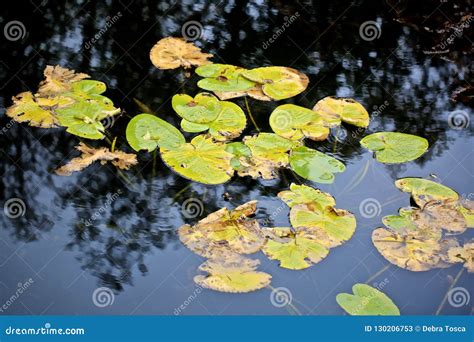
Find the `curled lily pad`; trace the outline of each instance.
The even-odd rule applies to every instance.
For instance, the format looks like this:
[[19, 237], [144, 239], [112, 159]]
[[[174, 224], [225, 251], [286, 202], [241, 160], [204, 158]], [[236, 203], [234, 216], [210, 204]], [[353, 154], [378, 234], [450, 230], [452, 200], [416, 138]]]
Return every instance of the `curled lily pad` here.
[[374, 151], [377, 160], [382, 163], [402, 163], [415, 160], [426, 152], [429, 146], [428, 141], [424, 138], [409, 134], [394, 132], [378, 132], [365, 137], [359, 142], [362, 146], [370, 150]]
[[372, 241], [377, 250], [381, 253], [383, 257], [393, 264], [411, 271], [426, 271], [435, 268], [448, 266], [444, 263], [443, 258], [447, 242], [432, 237], [423, 233], [416, 232], [408, 232], [403, 234], [383, 228], [376, 228], [372, 234]]
[[280, 100], [289, 98], [299, 94], [307, 88], [309, 81], [308, 77], [304, 74], [292, 68], [276, 66], [269, 67], [262, 67], [243, 71], [242, 75], [246, 78], [254, 82], [261, 84], [263, 93], [274, 100]]
[[180, 228], [178, 232], [181, 241], [190, 249], [197, 254], [207, 258], [213, 258], [220, 253], [227, 252], [242, 254], [249, 254], [254, 253], [260, 250], [265, 241], [257, 220], [248, 218], [255, 213], [257, 201], [251, 201], [240, 206], [230, 211], [225, 207], [209, 215], [193, 226], [185, 225]]
[[329, 128], [325, 121], [315, 112], [309, 109], [299, 106], [291, 104], [286, 104], [277, 107], [270, 116], [270, 126], [275, 133], [285, 138], [293, 140], [300, 140], [304, 138], [308, 138], [317, 141], [325, 140], [329, 134]]
[[282, 191], [278, 193], [278, 197], [287, 204], [290, 208], [296, 205], [301, 204], [305, 204], [319, 208], [323, 209], [327, 207], [335, 206], [336, 203], [334, 198], [329, 194], [305, 185], [299, 185], [292, 183], [290, 186], [290, 190]]
[[219, 100], [211, 94], [207, 93], [201, 93], [192, 98], [191, 96], [184, 94], [178, 94], [173, 96], [172, 101], [172, 107], [179, 116], [190, 122], [198, 124], [210, 123], [216, 119], [221, 111], [221, 104]]
[[251, 153], [251, 157], [239, 157], [240, 167], [237, 173], [241, 176], [245, 176], [249, 175], [253, 178], [261, 177], [264, 179], [273, 179], [277, 177], [277, 172], [279, 168], [287, 166], [289, 161], [289, 153], [291, 149], [299, 144], [299, 143], [281, 137], [275, 134], [269, 133], [259, 133], [258, 135], [246, 137], [243, 139], [244, 143], [249, 149]]
[[365, 284], [355, 284], [352, 288], [353, 294], [341, 293], [336, 296], [336, 301], [348, 314], [357, 316], [370, 315], [400, 315], [399, 309], [387, 295], [377, 289]]
[[200, 80], [197, 85], [202, 89], [215, 92], [239, 92], [248, 90], [254, 87], [256, 83], [249, 80], [242, 76], [242, 72], [246, 70], [236, 66], [224, 64], [210, 64], [198, 67], [195, 71], [199, 76], [204, 77], [204, 79]]
[[219, 184], [224, 183], [232, 177], [234, 170], [230, 163], [233, 156], [225, 150], [225, 144], [213, 142], [211, 138], [206, 138], [205, 136], [199, 135], [192, 139], [191, 143], [186, 143], [174, 149], [168, 149], [162, 146], [160, 150], [163, 161], [171, 168], [183, 177], [205, 184]]
[[293, 232], [290, 228], [284, 228], [279, 227], [267, 229], [270, 233], [269, 238], [262, 250], [270, 259], [276, 260], [280, 261], [280, 267], [289, 269], [298, 270], [307, 268], [314, 264], [318, 263], [328, 255], [329, 251], [328, 247], [330, 242], [328, 237], [322, 229], [318, 231], [301, 228]]
[[150, 152], [154, 150], [159, 146], [171, 150], [178, 148], [186, 143], [185, 138], [177, 128], [165, 121], [151, 114], [142, 113], [132, 118], [132, 119], [127, 126], [126, 133], [126, 138], [131, 147], [136, 151], [145, 150]]
[[369, 115], [366, 109], [358, 102], [349, 98], [344, 98], [326, 97], [316, 103], [316, 104], [312, 110], [319, 114], [330, 126], [335, 126], [340, 125], [341, 121], [360, 127], [365, 128], [369, 125]]
[[462, 247], [458, 246], [454, 246], [449, 249], [446, 256], [446, 261], [452, 263], [462, 263], [469, 273], [474, 273], [474, 242], [466, 242]]
[[44, 71], [45, 80], [42, 81], [39, 85], [38, 93], [42, 96], [47, 96], [56, 95], [70, 91], [73, 83], [77, 82], [90, 77], [89, 75], [82, 73], [77, 73], [73, 70], [67, 69], [58, 65], [54, 66], [47, 65]]
[[174, 69], [179, 67], [190, 68], [193, 66], [198, 66], [210, 63], [207, 59], [214, 56], [211, 54], [203, 53], [198, 47], [191, 43], [187, 42], [183, 38], [166, 37], [157, 42], [150, 51], [150, 58], [154, 66], [160, 69]]
[[247, 123], [245, 114], [239, 106], [231, 102], [221, 101], [220, 104], [220, 111], [216, 119], [208, 123], [202, 124], [195, 123], [182, 119], [181, 126], [184, 131], [197, 133], [209, 130], [209, 134], [217, 141], [225, 141], [230, 140], [239, 136], [245, 128]]
[[434, 200], [442, 200], [447, 199], [458, 200], [459, 198], [458, 194], [453, 190], [439, 183], [430, 180], [419, 178], [401, 178], [395, 182], [396, 187], [405, 192], [409, 192], [412, 196], [416, 203], [421, 207], [427, 203]]
[[334, 158], [318, 151], [307, 147], [302, 146], [296, 148], [291, 151], [290, 161], [291, 169], [296, 172], [299, 176], [312, 181], [322, 183], [332, 183], [335, 178], [334, 173], [339, 173], [345, 171], [345, 165], [341, 162]]
[[245, 293], [261, 289], [267, 287], [271, 282], [271, 275], [263, 272], [256, 271], [257, 266], [261, 263], [257, 260], [253, 260], [236, 255], [224, 255], [219, 258], [207, 260], [198, 269], [209, 274], [207, 275], [198, 275], [194, 277], [194, 281], [201, 287], [223, 292], [236, 293]]
[[356, 220], [353, 214], [345, 210], [332, 207], [327, 207], [323, 209], [317, 209], [307, 204], [300, 204], [292, 206], [290, 213], [290, 219], [292, 226], [296, 228], [303, 227], [324, 231], [327, 235], [329, 239], [329, 247], [335, 247], [340, 245], [351, 238], [355, 231], [356, 227]]

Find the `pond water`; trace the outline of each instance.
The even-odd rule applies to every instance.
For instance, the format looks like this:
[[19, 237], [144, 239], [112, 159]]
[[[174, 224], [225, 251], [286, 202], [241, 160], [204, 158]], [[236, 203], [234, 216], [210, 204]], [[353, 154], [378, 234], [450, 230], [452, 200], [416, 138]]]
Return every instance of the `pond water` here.
[[[294, 103], [310, 108], [321, 98], [331, 95], [354, 97], [371, 112], [371, 124], [365, 133], [346, 126], [323, 143], [308, 144], [343, 161], [347, 167], [330, 186], [306, 182], [334, 195], [338, 207], [351, 211], [357, 218], [357, 230], [350, 241], [332, 250], [325, 260], [303, 271], [285, 270], [259, 252], [254, 257], [261, 260], [260, 269], [273, 275], [272, 287], [284, 287], [291, 293], [293, 308], [272, 305], [270, 288], [246, 294], [226, 294], [197, 288], [192, 279], [203, 260], [182, 245], [175, 230], [185, 223], [191, 223], [224, 206], [231, 208], [253, 199], [258, 199], [257, 218], [262, 222], [270, 217], [269, 226], [288, 226], [288, 209], [277, 197], [278, 192], [301, 180], [285, 170], [277, 180], [266, 181], [235, 177], [227, 184], [208, 186], [188, 181], [174, 173], [158, 159], [154, 165], [152, 154], [140, 153], [138, 166], [120, 175], [112, 165], [96, 165], [69, 177], [56, 176], [53, 170], [74, 156], [78, 139], [60, 129], [40, 129], [14, 123], [1, 114], [0, 203], [15, 198], [23, 200], [26, 208], [24, 215], [14, 219], [0, 214], [0, 304], [6, 303], [15, 292], [19, 283], [32, 282], [20, 297], [8, 305], [2, 314], [177, 314], [231, 315], [236, 314], [294, 314], [313, 315], [340, 315], [345, 313], [335, 302], [336, 294], [349, 291], [354, 283], [377, 284], [398, 306], [403, 314], [434, 314], [461, 266], [412, 273], [390, 264], [377, 251], [370, 240], [373, 229], [382, 226], [381, 218], [409, 205], [409, 195], [398, 190], [393, 183], [400, 177], [433, 177], [467, 197], [474, 197], [473, 132], [470, 125], [460, 130], [449, 119], [457, 110], [472, 116], [472, 108], [449, 100], [454, 87], [469, 77], [469, 60], [461, 54], [454, 60], [423, 52], [423, 42], [414, 27], [393, 21], [398, 9], [383, 1], [326, 2], [292, 1], [134, 1], [67, 1], [52, 4], [32, 1], [27, 8], [9, 8], [1, 13], [2, 25], [12, 20], [19, 20], [25, 27], [25, 38], [15, 41], [2, 39], [0, 106], [3, 110], [11, 104], [11, 96], [23, 91], [36, 89], [46, 65], [59, 65], [86, 73], [108, 84], [107, 94], [124, 112], [110, 130], [110, 136], [118, 136], [117, 146], [130, 151], [123, 135], [128, 120], [142, 111], [135, 100], [139, 100], [169, 122], [179, 125], [178, 116], [172, 111], [170, 98], [177, 93], [197, 94], [196, 76], [188, 78], [179, 70], [160, 71], [150, 64], [149, 49], [164, 36], [180, 36], [183, 23], [194, 20], [203, 26], [202, 36], [195, 43], [214, 56], [214, 61], [248, 67], [271, 65], [291, 66], [307, 74], [311, 80], [308, 89], [298, 96], [278, 103]], [[426, 137], [430, 144], [429, 151], [419, 159], [405, 164], [387, 165], [376, 162], [371, 152], [361, 148], [358, 142], [365, 134], [383, 130], [405, 132]], [[260, 130], [270, 132], [268, 118], [277, 102], [266, 103], [250, 99], [249, 104]], [[360, 38], [359, 26], [368, 19], [378, 22], [381, 28], [380, 37], [369, 41]], [[182, 204], [189, 198], [199, 199], [204, 205], [200, 217], [188, 219], [183, 215]], [[114, 301], [105, 307], [96, 306], [91, 297], [99, 287], [112, 288]], [[442, 314], [472, 314], [472, 303], [455, 308], [446, 302]], [[474, 295], [473, 277], [464, 272], [456, 284]], [[368, 214], [361, 211], [361, 203], [368, 198], [380, 203], [380, 210]], [[463, 242], [474, 236], [471, 230], [460, 237]], [[258, 132], [250, 122], [244, 134]], [[244, 101], [234, 101], [244, 108]]]

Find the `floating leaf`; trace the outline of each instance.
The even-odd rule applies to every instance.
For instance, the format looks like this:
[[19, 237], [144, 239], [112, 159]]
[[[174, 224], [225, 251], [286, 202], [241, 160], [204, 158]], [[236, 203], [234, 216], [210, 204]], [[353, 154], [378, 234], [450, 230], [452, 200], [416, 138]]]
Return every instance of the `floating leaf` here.
[[292, 232], [290, 228], [283, 228], [279, 227], [266, 230], [270, 232], [270, 236], [262, 250], [270, 259], [276, 260], [280, 261], [280, 266], [289, 269], [298, 270], [307, 268], [314, 264], [318, 263], [328, 255], [329, 251], [328, 247], [330, 243], [328, 236], [321, 230], [317, 231], [302, 228]]
[[89, 75], [82, 73], [75, 73], [75, 71], [59, 66], [60, 65], [53, 66], [47, 65], [44, 71], [45, 80], [42, 81], [39, 85], [38, 93], [42, 96], [56, 95], [70, 91], [73, 83], [77, 82], [90, 77]]
[[462, 247], [456, 246], [452, 247], [447, 251], [446, 261], [452, 263], [463, 263], [463, 266], [467, 269], [469, 273], [474, 273], [474, 242], [467, 242]]
[[379, 290], [368, 285], [359, 283], [354, 285], [352, 288], [353, 294], [341, 293], [336, 296], [336, 301], [348, 314], [357, 316], [370, 315], [400, 315], [400, 312], [398, 308], [388, 296]]
[[301, 204], [306, 204], [312, 206], [316, 206], [316, 208], [325, 209], [323, 208], [335, 206], [336, 203], [334, 198], [329, 194], [305, 185], [299, 185], [292, 183], [290, 186], [290, 190], [282, 191], [278, 193], [278, 197], [287, 204], [290, 208], [296, 205]]
[[131, 147], [136, 151], [145, 150], [150, 152], [154, 150], [159, 146], [171, 150], [179, 148], [186, 143], [185, 138], [177, 128], [165, 121], [153, 115], [144, 113], [132, 118], [127, 127], [126, 132], [126, 138]]
[[384, 216], [382, 219], [383, 224], [389, 228], [393, 229], [395, 231], [400, 233], [404, 233], [408, 231], [413, 231], [417, 230], [417, 226], [412, 220], [413, 211], [411, 207], [409, 210], [402, 208], [399, 211], [399, 215], [392, 215]]
[[412, 221], [420, 228], [433, 229], [444, 229], [451, 232], [460, 233], [464, 232], [467, 228], [466, 221], [463, 215], [459, 210], [457, 206], [457, 201], [449, 200], [434, 200], [426, 204], [421, 208], [414, 208], [411, 217]]
[[470, 228], [474, 228], [474, 201], [470, 200], [462, 200], [460, 204], [458, 208], [458, 209], [462, 215], [463, 215], [466, 222], [467, 227]]
[[116, 151], [112, 152], [106, 148], [92, 148], [82, 143], [81, 143], [75, 148], [82, 153], [80, 157], [73, 158], [70, 162], [56, 170], [57, 175], [68, 176], [77, 171], [80, 171], [97, 161], [100, 161], [102, 165], [109, 161], [115, 166], [121, 169], [128, 169], [137, 163], [136, 155], [134, 154], [126, 153], [122, 151]]
[[210, 259], [200, 265], [199, 270], [209, 273], [206, 275], [198, 275], [194, 277], [194, 281], [200, 286], [206, 288], [222, 292], [239, 293], [245, 293], [261, 289], [267, 287], [271, 281], [271, 275], [263, 272], [256, 271], [257, 266], [261, 263], [257, 260], [253, 260], [236, 255], [232, 255], [228, 257], [224, 256], [218, 259]]
[[376, 228], [372, 234], [372, 241], [377, 250], [381, 253], [383, 257], [393, 264], [411, 271], [426, 271], [438, 267], [445, 267], [443, 260], [443, 248], [445, 243], [437, 239], [422, 233], [416, 232], [409, 232], [402, 234], [383, 228]]
[[358, 102], [349, 98], [344, 98], [326, 97], [317, 102], [313, 109], [318, 114], [331, 126], [336, 126], [341, 124], [341, 121], [360, 127], [365, 128], [369, 125], [369, 115], [366, 109]]
[[270, 126], [275, 133], [285, 138], [293, 140], [300, 140], [304, 138], [308, 138], [317, 141], [325, 140], [329, 134], [329, 128], [325, 121], [315, 112], [309, 109], [291, 104], [286, 104], [277, 107], [270, 116]]
[[211, 94], [207, 93], [199, 93], [193, 99], [191, 96], [184, 94], [178, 94], [173, 96], [172, 101], [172, 107], [179, 116], [188, 121], [198, 124], [210, 123], [216, 119], [221, 111], [221, 102]]
[[193, 66], [198, 66], [210, 63], [207, 59], [214, 55], [201, 52], [201, 50], [193, 44], [188, 42], [181, 38], [166, 37], [157, 42], [150, 51], [150, 58], [154, 66], [160, 69], [174, 69], [182, 66], [185, 68], [190, 68]]
[[330, 240], [329, 247], [335, 247], [340, 245], [351, 238], [355, 231], [356, 227], [356, 220], [353, 214], [345, 210], [332, 207], [327, 207], [323, 209], [317, 209], [307, 204], [300, 204], [292, 206], [290, 213], [290, 219], [292, 226], [296, 228], [303, 227], [324, 231]]
[[301, 93], [307, 88], [309, 81], [308, 77], [304, 74], [292, 68], [275, 66], [263, 67], [243, 71], [242, 75], [246, 78], [254, 82], [261, 84], [263, 93], [274, 100], [280, 100], [292, 97]]
[[250, 201], [230, 211], [225, 207], [209, 215], [193, 226], [185, 225], [179, 228], [178, 233], [181, 241], [190, 249], [197, 254], [207, 258], [213, 258], [220, 253], [227, 252], [242, 254], [250, 254], [259, 251], [265, 242], [265, 239], [258, 223], [255, 219], [247, 218], [255, 213], [257, 201]]
[[458, 200], [459, 198], [458, 194], [453, 190], [443, 185], [436, 182], [420, 178], [401, 178], [395, 182], [396, 187], [405, 192], [409, 192], [417, 204], [422, 207], [427, 203], [434, 200], [442, 200], [447, 199]]
[[236, 170], [241, 170], [243, 167], [240, 161], [240, 157], [246, 160], [251, 157], [251, 152], [250, 148], [243, 143], [241, 142], [233, 142], [231, 143], [226, 144], [226, 151], [232, 154], [233, 158], [231, 159], [231, 163], [232, 167]]
[[333, 182], [335, 178], [334, 173], [339, 173], [345, 171], [345, 165], [336, 159], [318, 151], [302, 146], [303, 147], [298, 147], [292, 150], [290, 158], [290, 164], [292, 169], [300, 176], [311, 181], [328, 184]]
[[209, 129], [209, 133], [216, 141], [223, 141], [230, 140], [239, 136], [246, 127], [246, 118], [245, 114], [239, 106], [231, 102], [221, 101], [220, 104], [221, 108], [217, 117], [214, 121], [204, 124], [198, 124], [182, 119], [181, 126], [184, 131], [193, 133], [202, 132]]
[[278, 176], [277, 172], [279, 168], [287, 166], [289, 161], [289, 151], [294, 147], [298, 145], [298, 143], [281, 137], [275, 134], [269, 133], [259, 133], [258, 135], [246, 137], [243, 140], [245, 145], [250, 149], [251, 157], [241, 157], [239, 160], [241, 167], [238, 171], [239, 176], [250, 176], [253, 178], [261, 177], [264, 179], [273, 179]]
[[256, 86], [256, 84], [242, 76], [242, 72], [246, 70], [236, 66], [224, 64], [209, 64], [196, 68], [195, 72], [200, 76], [205, 78], [197, 82], [198, 87], [209, 91], [218, 92], [238, 92], [248, 90]]
[[415, 160], [426, 152], [429, 146], [428, 141], [424, 138], [409, 134], [394, 132], [378, 132], [364, 137], [360, 142], [361, 145], [366, 148], [375, 152], [375, 156], [378, 161], [382, 163], [402, 163]]
[[232, 177], [234, 171], [230, 163], [233, 155], [225, 151], [225, 145], [221, 143], [216, 143], [210, 138], [199, 135], [192, 139], [191, 143], [186, 143], [175, 149], [168, 149], [162, 146], [160, 150], [163, 161], [171, 168], [182, 176], [189, 179], [206, 184], [219, 184], [224, 183]]

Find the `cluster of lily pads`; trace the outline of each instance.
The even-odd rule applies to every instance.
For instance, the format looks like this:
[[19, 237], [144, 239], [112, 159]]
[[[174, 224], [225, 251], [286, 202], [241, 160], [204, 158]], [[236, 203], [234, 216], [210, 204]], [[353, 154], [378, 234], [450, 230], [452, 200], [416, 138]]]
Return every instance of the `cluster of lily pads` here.
[[396, 181], [395, 185], [404, 192], [410, 193], [417, 207], [400, 208], [398, 215], [385, 216], [382, 220], [386, 228], [376, 228], [372, 234], [372, 240], [375, 247], [387, 260], [393, 264], [411, 271], [426, 271], [431, 269], [448, 267], [455, 263], [462, 263], [469, 272], [474, 272], [474, 241], [466, 242], [463, 246], [452, 236], [463, 233], [467, 228], [474, 228], [474, 202], [469, 200], [460, 200], [459, 195], [453, 190], [443, 185], [433, 181], [419, 178], [403, 178]]
[[[210, 274], [195, 276], [195, 281], [201, 286], [223, 292], [246, 292], [263, 288], [270, 284], [271, 276], [261, 272], [255, 273], [255, 268], [258, 264], [257, 260], [250, 261], [241, 255], [256, 253], [261, 250], [270, 259], [279, 261], [280, 267], [295, 270], [305, 269], [319, 262], [328, 255], [330, 248], [338, 246], [350, 239], [355, 232], [356, 222], [354, 215], [345, 210], [335, 208], [335, 200], [332, 196], [317, 189], [304, 185], [291, 184], [290, 189], [279, 193], [278, 197], [289, 206], [291, 227], [262, 228], [256, 219], [249, 218], [255, 213], [257, 201], [248, 202], [230, 211], [225, 207], [213, 213], [192, 226], [186, 224], [179, 228], [178, 233], [181, 241], [191, 250], [197, 254], [208, 259], [200, 269], [204, 268]], [[241, 265], [246, 267], [250, 264], [254, 266], [252, 271], [248, 270], [230, 275], [226, 272]], [[243, 275], [248, 278], [251, 274], [253, 281], [243, 281]]]

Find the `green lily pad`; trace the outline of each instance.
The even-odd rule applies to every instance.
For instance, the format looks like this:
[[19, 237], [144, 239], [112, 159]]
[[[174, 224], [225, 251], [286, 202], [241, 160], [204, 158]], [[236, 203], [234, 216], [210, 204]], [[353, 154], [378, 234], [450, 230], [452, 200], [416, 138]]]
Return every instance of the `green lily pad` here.
[[399, 309], [387, 295], [377, 289], [365, 284], [355, 284], [352, 288], [353, 294], [341, 293], [336, 296], [336, 301], [348, 314], [357, 316], [372, 315], [400, 315]]
[[181, 132], [175, 127], [167, 122], [151, 114], [143, 113], [133, 117], [127, 126], [126, 133], [126, 138], [131, 147], [136, 151], [145, 150], [150, 152], [154, 150], [158, 147], [162, 147], [171, 150], [176, 149], [182, 146], [186, 143], [185, 139]]
[[232, 154], [233, 158], [231, 159], [231, 163], [232, 167], [236, 170], [240, 170], [242, 167], [242, 163], [241, 165], [240, 158], [242, 158], [247, 159], [251, 157], [251, 152], [250, 148], [243, 143], [241, 142], [234, 142], [226, 144], [226, 151]]
[[351, 238], [355, 231], [356, 227], [356, 220], [354, 215], [348, 211], [331, 207], [327, 207], [321, 210], [306, 204], [300, 204], [292, 206], [290, 213], [290, 222], [294, 228], [304, 227], [319, 230], [323, 230], [329, 238], [330, 243], [329, 244], [330, 247], [335, 247], [340, 245]]
[[354, 125], [358, 127], [365, 128], [369, 125], [369, 115], [366, 109], [358, 102], [349, 98], [344, 98], [326, 97], [316, 103], [316, 104], [312, 110], [319, 114], [330, 126], [335, 126], [340, 125], [341, 121]]
[[402, 191], [410, 193], [417, 204], [422, 208], [425, 204], [434, 200], [443, 200], [447, 199], [458, 200], [459, 196], [455, 191], [439, 183], [430, 180], [419, 178], [402, 178], [395, 181], [395, 186]]
[[246, 78], [254, 82], [261, 84], [263, 93], [274, 100], [280, 100], [289, 98], [299, 94], [307, 88], [309, 81], [308, 77], [304, 74], [292, 68], [275, 66], [263, 67], [243, 71], [242, 75]]
[[324, 231], [317, 231], [305, 229], [299, 229], [294, 232], [289, 228], [284, 228], [278, 227], [268, 229], [270, 236], [262, 250], [270, 260], [271, 259], [280, 261], [280, 267], [289, 269], [298, 270], [307, 268], [319, 262], [327, 256], [329, 252], [329, 240]]
[[429, 146], [428, 141], [424, 138], [409, 134], [394, 132], [378, 132], [365, 137], [359, 142], [363, 147], [375, 152], [375, 156], [378, 161], [382, 163], [402, 163], [415, 160], [426, 152]]
[[458, 208], [458, 209], [462, 215], [463, 215], [466, 222], [467, 227], [470, 228], [474, 228], [474, 201], [462, 201]]
[[224, 183], [232, 177], [234, 170], [231, 165], [231, 160], [234, 156], [225, 150], [225, 144], [213, 142], [211, 138], [207, 138], [203, 135], [199, 135], [192, 139], [192, 141], [172, 150], [162, 147], [160, 150], [163, 161], [171, 168], [183, 177], [205, 184], [219, 184]]
[[239, 136], [245, 128], [247, 123], [245, 114], [239, 106], [231, 102], [221, 101], [220, 104], [221, 108], [220, 112], [215, 120], [209, 123], [201, 124], [194, 123], [183, 119], [181, 123], [181, 126], [184, 131], [193, 133], [202, 132], [208, 130], [210, 135], [216, 140], [221, 141], [225, 141], [230, 140]]
[[290, 208], [296, 205], [301, 204], [306, 204], [318, 207], [322, 209], [329, 207], [335, 206], [336, 203], [334, 198], [329, 194], [305, 185], [299, 185], [292, 183], [290, 186], [290, 190], [282, 191], [278, 193], [278, 197], [287, 204]]
[[255, 83], [242, 76], [242, 73], [245, 69], [236, 66], [224, 64], [207, 64], [209, 65], [200, 66], [195, 70], [198, 75], [205, 78], [197, 82], [198, 87], [209, 91], [222, 92], [238, 92], [248, 90], [254, 87]]
[[404, 208], [399, 209], [399, 215], [388, 215], [383, 217], [382, 220], [383, 224], [389, 228], [393, 229], [394, 231], [399, 232], [413, 231], [417, 230], [417, 226], [415, 224], [412, 220], [413, 210]]
[[277, 107], [270, 116], [270, 126], [275, 133], [285, 138], [295, 140], [300, 140], [304, 138], [308, 138], [317, 141], [325, 140], [329, 134], [329, 128], [325, 121], [315, 112], [309, 109], [299, 106], [291, 104], [286, 104]]
[[333, 182], [335, 178], [334, 173], [339, 173], [345, 171], [345, 165], [341, 162], [334, 158], [318, 151], [302, 146], [303, 147], [298, 147], [292, 150], [290, 158], [290, 163], [292, 170], [296, 172], [300, 176], [306, 179], [316, 182], [329, 184]]
[[178, 115], [184, 119], [193, 123], [200, 124], [209, 123], [215, 120], [218, 116], [221, 110], [221, 103], [216, 97], [208, 93], [199, 93], [193, 99], [191, 96], [184, 94], [178, 94], [173, 96], [172, 101], [172, 107]]
[[106, 84], [102, 82], [94, 80], [83, 80], [72, 83], [71, 88], [72, 88], [72, 92], [78, 94], [86, 94], [90, 95], [95, 94], [101, 94], [105, 92], [106, 90]]

